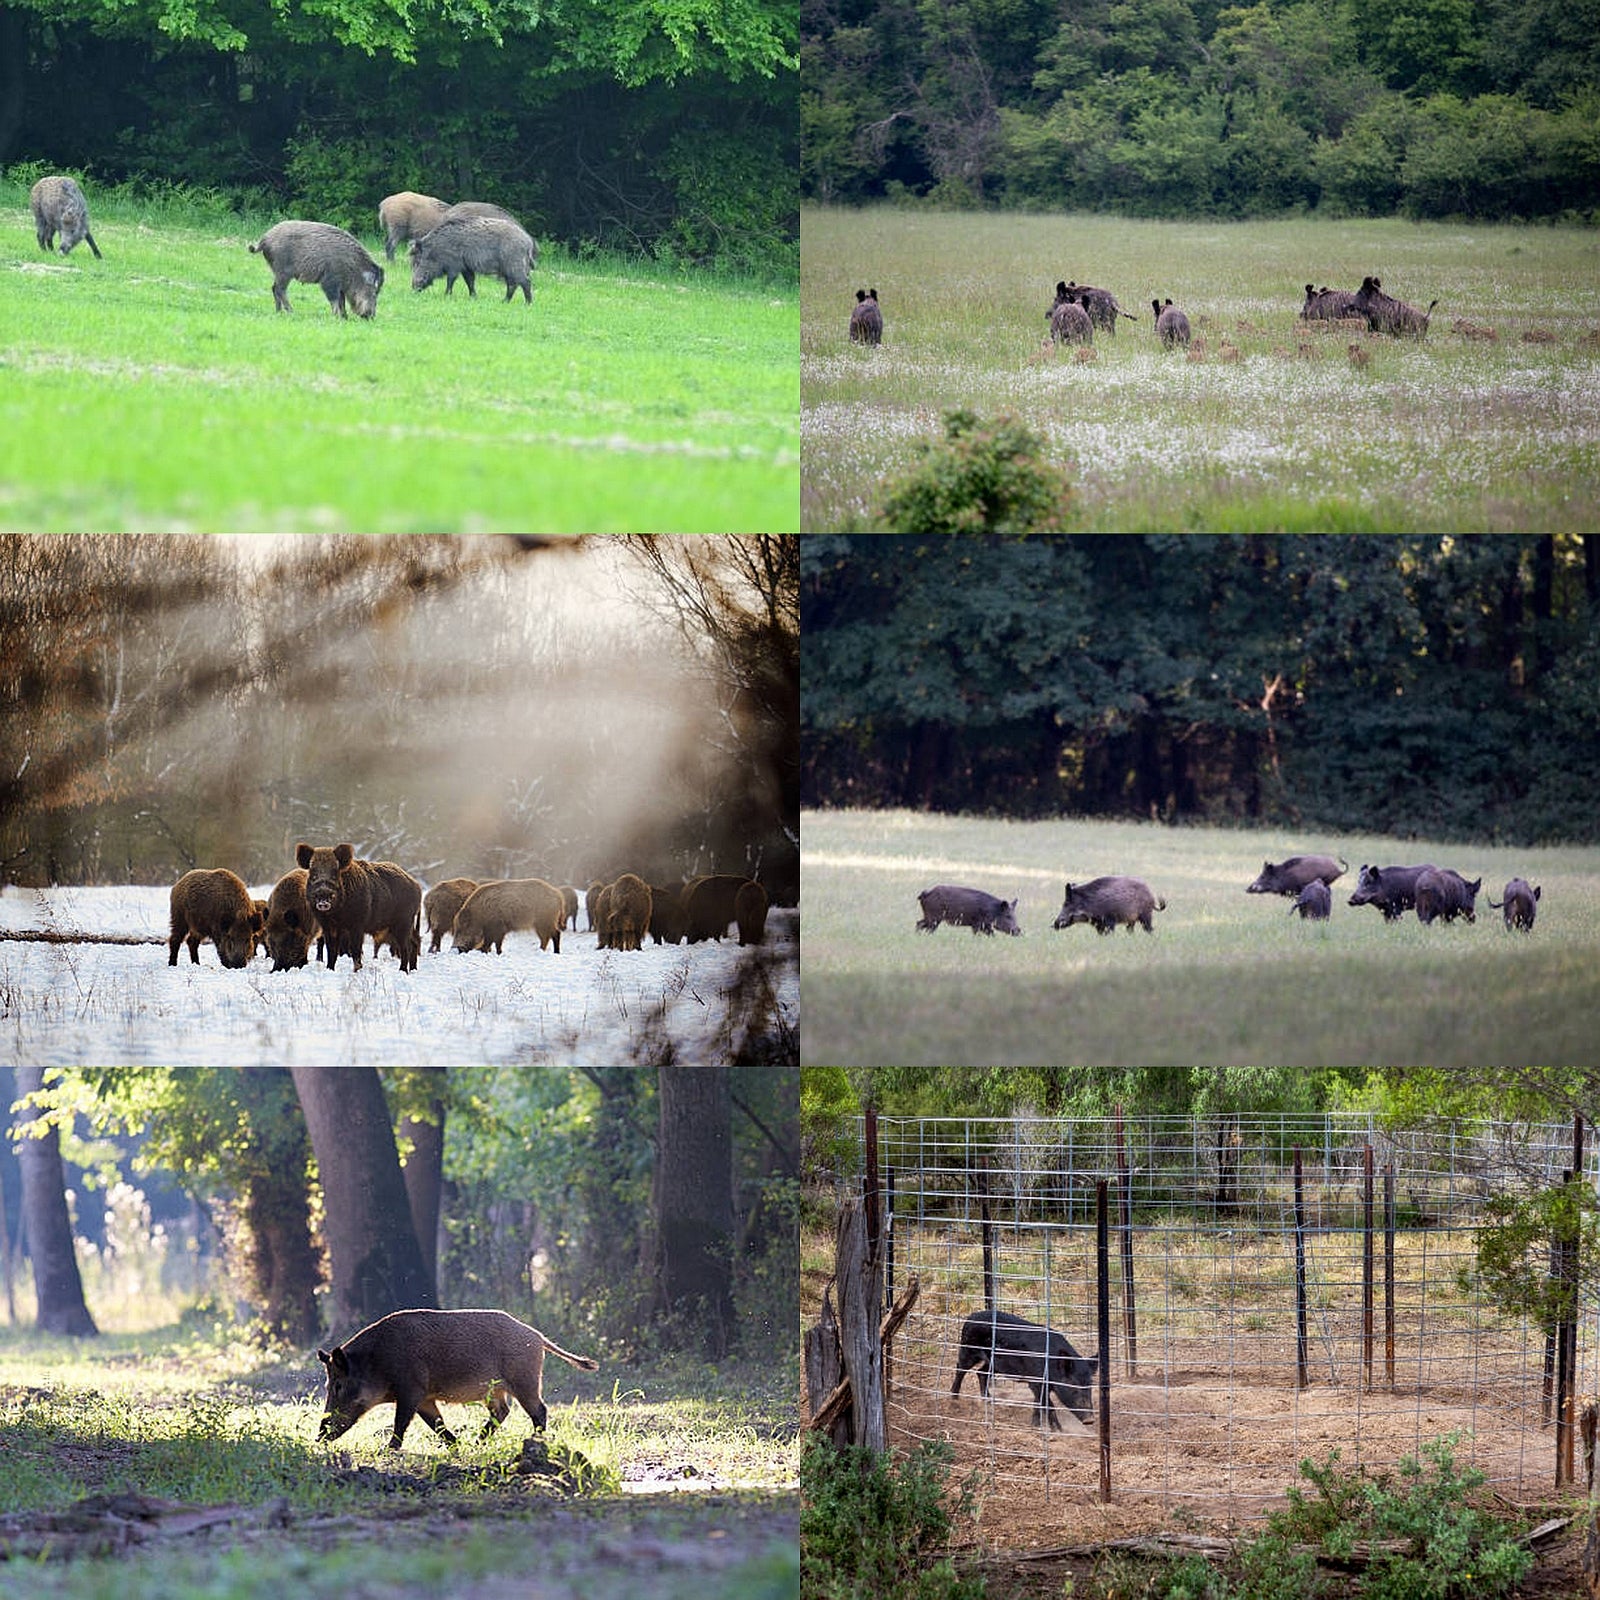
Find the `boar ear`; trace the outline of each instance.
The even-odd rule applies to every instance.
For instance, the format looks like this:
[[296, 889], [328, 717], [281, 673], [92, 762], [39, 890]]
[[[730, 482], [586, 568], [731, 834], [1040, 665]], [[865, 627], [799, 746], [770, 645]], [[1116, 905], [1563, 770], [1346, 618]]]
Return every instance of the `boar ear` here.
[[332, 1355], [327, 1351], [319, 1348], [317, 1352], [320, 1361], [327, 1366], [331, 1366], [332, 1362]]
[[303, 841], [296, 845], [296, 857], [297, 865], [301, 868], [309, 868], [313, 851], [311, 846]]
[[1541, 898], [1542, 888], [1541, 886], [1535, 886], [1533, 890], [1533, 895], [1536, 901]]
[[349, 866], [353, 859], [353, 846], [347, 843], [341, 843], [336, 847], [335, 854], [336, 859], [341, 869]]

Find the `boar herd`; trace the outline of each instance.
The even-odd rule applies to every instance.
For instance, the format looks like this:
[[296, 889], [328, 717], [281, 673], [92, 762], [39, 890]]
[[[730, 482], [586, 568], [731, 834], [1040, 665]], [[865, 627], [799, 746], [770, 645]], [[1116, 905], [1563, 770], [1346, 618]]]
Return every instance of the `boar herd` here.
[[[1483, 878], [1468, 881], [1460, 872], [1427, 864], [1409, 867], [1361, 865], [1350, 906], [1378, 906], [1387, 923], [1412, 910], [1423, 925], [1462, 918], [1472, 924]], [[1052, 925], [1056, 931], [1087, 923], [1104, 936], [1120, 926], [1154, 933], [1153, 915], [1168, 906], [1140, 877], [1109, 875], [1066, 885], [1063, 904]], [[1264, 862], [1262, 871], [1244, 892], [1291, 898], [1290, 914], [1306, 920], [1327, 921], [1332, 916], [1332, 884], [1349, 870], [1349, 862], [1323, 853], [1292, 856], [1280, 863]], [[1008, 900], [977, 888], [942, 883], [918, 894], [922, 914], [914, 928], [932, 933], [945, 923], [970, 928], [973, 933], [1021, 935], [1016, 898]], [[1507, 881], [1500, 903], [1487, 896], [1490, 907], [1502, 911], [1506, 930], [1531, 932], [1542, 890], [1519, 876]]]
[[[452, 205], [434, 197], [405, 191], [386, 197], [377, 210], [389, 261], [393, 261], [398, 244], [409, 242], [412, 248], [412, 288], [419, 292], [444, 276], [449, 297], [459, 277], [475, 299], [477, 275], [499, 276], [505, 285], [507, 302], [520, 290], [531, 305], [531, 275], [539, 247], [513, 214], [490, 202], [468, 201]], [[293, 281], [320, 286], [335, 317], [373, 318], [386, 273], [351, 232], [327, 223], [294, 219], [278, 222], [247, 248], [271, 268], [273, 306], [280, 312], [292, 311], [287, 288]], [[29, 194], [39, 248], [50, 251], [59, 235], [59, 252], [66, 257], [79, 242], [86, 242], [97, 259], [104, 259], [89, 227], [87, 203], [78, 182], [68, 176], [54, 175], [38, 179]]]
[[[462, 877], [446, 879], [428, 889], [396, 862], [359, 860], [349, 842], [330, 847], [301, 843], [296, 848], [297, 866], [277, 881], [266, 901], [253, 899], [243, 879], [226, 868], [189, 870], [172, 888], [168, 965], [177, 965], [179, 948], [187, 941], [191, 962], [198, 964], [200, 943], [210, 940], [224, 968], [243, 969], [264, 948], [275, 972], [307, 966], [314, 940], [317, 960], [334, 970], [341, 955], [360, 971], [366, 938], [371, 935], [374, 955], [387, 945], [405, 973], [418, 969], [424, 921], [431, 936], [430, 953], [438, 953], [447, 933], [457, 951], [503, 952], [507, 934], [527, 932], [537, 936], [540, 948], [559, 955], [563, 928], [576, 929], [580, 900], [578, 889], [535, 878], [483, 881]], [[585, 901], [599, 949], [640, 950], [648, 937], [658, 944], [722, 940], [733, 925], [741, 947], [763, 942], [769, 897], [760, 882], [734, 875], [702, 875], [680, 885], [650, 884], [634, 873], [624, 873], [610, 883], [592, 882]]]

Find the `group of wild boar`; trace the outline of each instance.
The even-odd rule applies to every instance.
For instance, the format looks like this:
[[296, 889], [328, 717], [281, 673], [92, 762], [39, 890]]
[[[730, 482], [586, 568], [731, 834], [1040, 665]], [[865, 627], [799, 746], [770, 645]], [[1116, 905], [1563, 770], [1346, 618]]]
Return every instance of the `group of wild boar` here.
[[[1407, 867], [1362, 865], [1350, 906], [1375, 905], [1390, 922], [1412, 909], [1424, 925], [1461, 918], [1475, 923], [1475, 902], [1483, 881], [1429, 864]], [[1138, 877], [1111, 875], [1066, 885], [1063, 905], [1052, 925], [1055, 930], [1086, 923], [1105, 935], [1120, 926], [1154, 932], [1153, 913], [1166, 909], [1167, 902]], [[1349, 862], [1327, 855], [1310, 853], [1263, 865], [1263, 870], [1244, 892], [1292, 897], [1291, 913], [1312, 920], [1328, 920], [1332, 910], [1332, 884], [1349, 869]], [[1021, 935], [1016, 899], [1006, 900], [978, 888], [939, 884], [918, 895], [922, 914], [915, 927], [931, 933], [944, 923], [969, 927], [973, 933]], [[1542, 890], [1517, 876], [1506, 883], [1501, 903], [1487, 897], [1492, 909], [1501, 909], [1507, 930], [1531, 932]]]
[[[559, 953], [563, 927], [577, 928], [579, 891], [532, 878], [480, 882], [462, 877], [447, 879], [428, 889], [394, 862], [358, 860], [350, 843], [318, 848], [303, 842], [296, 847], [297, 867], [280, 878], [265, 901], [254, 899], [242, 878], [224, 867], [187, 871], [171, 890], [170, 966], [185, 942], [196, 965], [201, 942], [211, 940], [224, 968], [244, 968], [263, 947], [276, 972], [306, 966], [313, 940], [320, 960], [333, 970], [341, 954], [350, 956], [353, 969], [361, 969], [365, 938], [372, 936], [374, 954], [387, 944], [407, 972], [418, 968], [424, 917], [432, 937], [430, 953], [437, 953], [447, 932], [457, 951], [502, 951], [509, 932], [534, 932], [541, 947]], [[584, 897], [599, 949], [639, 950], [647, 936], [659, 944], [722, 939], [733, 923], [741, 946], [762, 943], [769, 901], [760, 882], [732, 875], [702, 875], [683, 885], [650, 885], [633, 873], [623, 873], [611, 883], [593, 882]]]
[[[490, 202], [467, 201], [452, 205], [433, 197], [405, 191], [386, 197], [377, 211], [390, 262], [400, 242], [412, 245], [412, 288], [421, 291], [443, 276], [449, 296], [458, 277], [464, 281], [470, 297], [476, 297], [475, 281], [479, 274], [501, 277], [509, 302], [519, 288], [531, 305], [531, 272], [538, 255], [538, 246], [513, 214]], [[332, 312], [343, 319], [351, 309], [361, 318], [372, 318], [386, 274], [357, 238], [345, 229], [316, 221], [290, 220], [273, 225], [248, 250], [261, 256], [273, 272], [272, 293], [276, 310], [292, 311], [287, 292], [290, 282], [312, 283], [322, 288]], [[65, 176], [46, 176], [33, 185], [30, 200], [40, 249], [51, 250], [59, 234], [62, 256], [85, 241], [97, 259], [103, 257], [89, 229], [87, 203], [77, 181]]]

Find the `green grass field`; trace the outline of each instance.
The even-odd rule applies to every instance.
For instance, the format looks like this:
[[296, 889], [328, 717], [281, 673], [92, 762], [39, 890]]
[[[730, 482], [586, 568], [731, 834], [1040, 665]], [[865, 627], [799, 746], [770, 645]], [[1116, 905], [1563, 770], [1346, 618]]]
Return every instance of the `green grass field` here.
[[246, 249], [264, 227], [220, 211], [89, 199], [100, 261], [82, 244], [67, 259], [38, 250], [24, 184], [3, 183], [0, 202], [0, 527], [35, 530], [677, 532], [794, 531], [798, 518], [797, 303], [792, 287], [672, 274], [618, 258], [578, 263], [547, 246], [533, 275], [534, 304], [504, 303], [500, 279], [480, 280], [478, 299], [412, 290], [405, 256], [386, 264], [375, 234], [363, 240], [388, 273], [374, 320], [337, 320], [317, 285], [291, 284], [292, 316], [274, 313], [270, 269]]
[[[1023, 823], [893, 812], [807, 812], [802, 820], [805, 985], [802, 1060], [815, 1065], [954, 1064], [1147, 1066], [1177, 1064], [1349, 1065], [1595, 1063], [1600, 1057], [1600, 848], [1487, 848], [1357, 835], [1333, 836], [1062, 821]], [[1532, 935], [1511, 935], [1480, 895], [1478, 922], [1423, 927], [1412, 915], [1388, 925], [1373, 908], [1347, 906], [1359, 865], [1431, 862], [1460, 869], [1499, 899], [1506, 879], [1521, 874], [1544, 894]], [[1052, 931], [1065, 883], [1119, 871], [1144, 878], [1169, 906], [1155, 915], [1155, 932], [1098, 936], [1086, 926]], [[1334, 884], [1334, 913], [1327, 924], [1301, 923], [1283, 898], [1243, 893], [1265, 860], [1322, 850], [1344, 856], [1352, 870]], [[918, 892], [941, 882], [968, 884], [1020, 900], [1021, 938], [977, 936], [960, 927], [918, 934]]]
[[[916, 442], [942, 436], [942, 414], [957, 407], [1021, 417], [1071, 471], [1081, 525], [1091, 531], [1556, 531], [1589, 529], [1600, 493], [1600, 342], [1580, 342], [1599, 325], [1600, 233], [1572, 228], [1426, 224], [1386, 221], [1160, 222], [1101, 217], [810, 208], [802, 212], [802, 529], [819, 533], [868, 529], [885, 481], [914, 462]], [[1368, 273], [1412, 305], [1440, 300], [1422, 344], [1299, 323], [1306, 281], [1354, 290]], [[1041, 353], [1054, 286], [1062, 278], [1109, 288], [1139, 320], [1096, 335], [1093, 364]], [[1153, 335], [1151, 298], [1173, 298], [1209, 347], [1203, 363], [1162, 352]], [[880, 349], [852, 348], [846, 330], [856, 288], [877, 287], [886, 325]], [[1495, 329], [1493, 343], [1451, 331], [1458, 319]], [[1237, 362], [1217, 359], [1225, 340], [1240, 352]], [[1359, 367], [1347, 355], [1353, 341], [1369, 358]]]

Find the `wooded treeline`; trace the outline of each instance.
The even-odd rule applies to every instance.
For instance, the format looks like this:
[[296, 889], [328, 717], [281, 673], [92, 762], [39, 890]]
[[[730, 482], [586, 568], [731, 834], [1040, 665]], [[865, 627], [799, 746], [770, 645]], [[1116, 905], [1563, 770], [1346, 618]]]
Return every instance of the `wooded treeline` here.
[[0, 537], [0, 879], [25, 885], [170, 882], [192, 867], [224, 866], [263, 884], [292, 869], [297, 840], [356, 843], [359, 855], [395, 860], [423, 878], [542, 876], [560, 884], [660, 870], [659, 883], [714, 870], [759, 875], [774, 897], [791, 903], [798, 886], [798, 541], [792, 537], [634, 538], [575, 545], [433, 538], [290, 540], [266, 545], [181, 536]]
[[[235, 1293], [249, 1303], [268, 1337], [304, 1347], [325, 1331], [341, 1336], [395, 1308], [483, 1304], [576, 1330], [579, 1325], [624, 1347], [682, 1345], [717, 1359], [736, 1346], [758, 1349], [788, 1333], [797, 1291], [794, 1226], [799, 1163], [796, 1074], [785, 1070], [631, 1066], [533, 1073], [508, 1069], [282, 1069], [18, 1069], [15, 1126], [20, 1167], [15, 1188], [2, 1162], [7, 1280], [18, 1244], [31, 1256], [41, 1329], [83, 1335], [96, 1331], [77, 1272], [57, 1144], [60, 1129], [81, 1148], [80, 1127], [138, 1135], [141, 1166], [173, 1173], [221, 1229]], [[96, 1203], [93, 1193], [78, 1194], [79, 1211]]]
[[0, 162], [91, 171], [98, 185], [127, 181], [160, 195], [172, 184], [225, 192], [251, 212], [313, 218], [375, 234], [377, 203], [405, 188], [453, 200], [490, 200], [513, 210], [536, 237], [792, 275], [798, 224], [795, 9], [779, 0], [638, 0], [630, 5], [544, 4], [539, 0], [465, 0], [394, 7], [382, 0], [262, 6], [251, 0], [204, 0], [174, 8], [159, 0], [10, 0], [0, 7]]
[[926, 196], [944, 204], [1117, 211], [1146, 216], [1262, 216], [1315, 207], [1331, 215], [1509, 218], [1593, 215], [1600, 193], [1600, 9], [1548, 0], [1266, 0], [1235, 6], [1203, 0], [804, 0], [801, 13], [803, 194], [823, 202]]
[[808, 537], [802, 555], [802, 624], [806, 641], [802, 697], [803, 805], [896, 806], [1029, 818], [1067, 814], [1269, 824], [1518, 843], [1594, 840], [1600, 833], [1593, 797], [1600, 777], [1600, 535], [1440, 537]]

